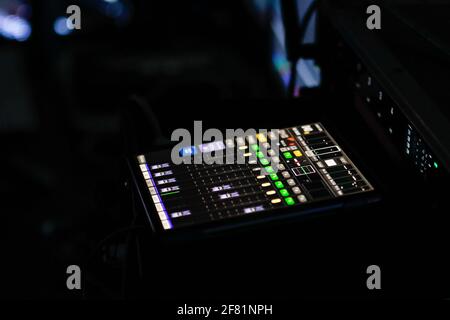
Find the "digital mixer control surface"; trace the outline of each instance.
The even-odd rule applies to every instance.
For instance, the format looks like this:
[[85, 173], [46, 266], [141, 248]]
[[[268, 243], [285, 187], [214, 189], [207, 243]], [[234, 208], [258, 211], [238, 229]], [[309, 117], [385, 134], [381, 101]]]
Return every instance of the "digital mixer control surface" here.
[[[167, 230], [246, 215], [256, 215], [275, 210], [285, 210], [292, 207], [300, 209], [308, 204], [373, 190], [372, 186], [327, 131], [320, 122], [306, 125], [233, 138], [181, 148], [178, 155], [192, 163], [173, 164], [170, 150], [161, 151], [137, 156], [141, 177], [145, 181], [146, 189], [141, 195], [148, 198], [153, 205], [162, 229]], [[193, 159], [200, 156], [202, 160], [200, 164]], [[239, 158], [245, 160], [236, 163]]]

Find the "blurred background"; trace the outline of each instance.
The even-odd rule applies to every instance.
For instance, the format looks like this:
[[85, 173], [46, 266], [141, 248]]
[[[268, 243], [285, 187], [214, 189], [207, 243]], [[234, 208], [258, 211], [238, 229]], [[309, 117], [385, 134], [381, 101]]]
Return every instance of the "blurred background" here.
[[[5, 215], [6, 252], [2, 261], [7, 286], [1, 291], [6, 297], [27, 298], [80, 298], [80, 293], [68, 291], [65, 286], [66, 268], [69, 264], [81, 264], [94, 252], [98, 243], [113, 231], [130, 223], [132, 209], [122, 161], [124, 156], [155, 147], [157, 138], [169, 136], [174, 129], [192, 126], [192, 120], [204, 120], [204, 128], [275, 128], [305, 123], [311, 119], [334, 123], [344, 139], [353, 136], [354, 154], [366, 156], [366, 166], [374, 169], [369, 173], [383, 179], [402, 167], [401, 179], [412, 176], [399, 155], [392, 155], [392, 148], [377, 140], [354, 109], [352, 91], [354, 77], [336, 76], [356, 71], [356, 66], [348, 64], [347, 50], [337, 36], [329, 32], [330, 22], [320, 22], [315, 0], [286, 1], [272, 0], [213, 1], [85, 0], [0, 0], [0, 130], [2, 174], [0, 211]], [[81, 7], [81, 30], [68, 30], [66, 7], [75, 4]], [[120, 274], [126, 248], [117, 245], [108, 269], [112, 278]], [[90, 280], [100, 297], [115, 297], [115, 285], [98, 284], [94, 275]], [[380, 158], [387, 154], [397, 159], [397, 165], [386, 168]], [[392, 191], [398, 186], [391, 181], [384, 189]], [[394, 228], [402, 224], [396, 221], [388, 234], [394, 237]], [[414, 197], [405, 191], [401, 200]], [[168, 142], [161, 138], [159, 146]]]
[[[174, 108], [155, 108], [167, 135], [174, 128], [190, 125], [182, 116], [187, 114], [200, 120], [204, 109], [193, 106], [196, 100], [205, 101], [256, 98], [276, 98], [285, 96], [283, 82], [288, 81], [290, 71], [280, 43], [282, 37], [272, 40], [261, 31], [270, 26], [264, 16], [279, 8], [277, 1], [193, 1], [185, 2], [130, 0], [96, 0], [74, 1], [48, 0], [0, 0], [0, 136], [2, 148], [1, 211], [6, 213], [7, 252], [3, 264], [6, 269], [8, 289], [2, 291], [8, 297], [56, 297], [69, 295], [64, 282], [56, 281], [65, 278], [65, 267], [71, 263], [78, 264], [92, 249], [98, 240], [120, 222], [120, 157], [122, 153], [120, 135], [120, 110], [131, 94], [138, 94], [157, 104], [170, 104]], [[69, 30], [66, 24], [66, 8], [73, 3], [81, 7], [82, 30]], [[319, 80], [313, 64], [307, 64], [314, 74], [296, 85], [316, 86]], [[278, 21], [274, 21], [274, 31], [282, 28], [278, 13]], [[26, 276], [31, 267], [35, 276]], [[275, 66], [280, 74], [272, 72]]]

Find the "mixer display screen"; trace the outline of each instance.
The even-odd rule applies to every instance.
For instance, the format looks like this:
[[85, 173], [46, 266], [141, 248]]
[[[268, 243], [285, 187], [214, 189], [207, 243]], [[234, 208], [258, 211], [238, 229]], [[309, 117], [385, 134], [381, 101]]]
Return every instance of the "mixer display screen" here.
[[306, 204], [374, 190], [372, 186], [321, 124], [315, 123], [306, 125], [278, 130], [274, 132], [234, 138], [211, 143], [180, 148], [180, 156], [189, 157], [205, 153], [211, 158], [218, 157], [235, 160], [244, 158], [244, 162], [232, 163], [225, 161], [212, 163], [173, 164], [170, 150], [162, 151], [138, 156], [137, 160], [148, 190], [142, 195], [150, 197], [163, 229], [168, 230], [245, 215], [257, 215], [267, 211], [278, 210], [289, 207], [295, 207], [301, 210]]

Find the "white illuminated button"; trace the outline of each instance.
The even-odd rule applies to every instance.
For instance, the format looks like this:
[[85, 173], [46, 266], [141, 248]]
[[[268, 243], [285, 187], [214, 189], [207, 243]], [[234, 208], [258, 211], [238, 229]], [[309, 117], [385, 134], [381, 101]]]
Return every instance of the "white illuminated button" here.
[[166, 230], [169, 229], [173, 228], [172, 227], [169, 221], [165, 220], [167, 221], [162, 221], [163, 228]]
[[282, 174], [283, 177], [287, 179], [291, 177], [288, 171], [283, 171]]
[[263, 179], [267, 176], [263, 175], [259, 175], [258, 177], [257, 175], [257, 179]]
[[301, 192], [300, 188], [298, 187], [293, 187], [292, 190], [294, 194], [300, 194]]
[[267, 195], [271, 195], [276, 194], [276, 191], [275, 190], [271, 190], [266, 192]]
[[154, 186], [152, 180], [146, 180], [146, 183], [149, 188]]
[[288, 179], [287, 182], [289, 186], [295, 186], [295, 181], [292, 179]]
[[143, 155], [139, 155], [137, 158], [139, 163], [141, 164], [145, 164], [146, 162], [145, 156]]
[[302, 128], [304, 134], [309, 134], [312, 130], [313, 132], [313, 127], [312, 129], [311, 125], [305, 125], [300, 127]]
[[148, 168], [146, 164], [140, 164], [140, 168], [142, 172], [143, 171], [144, 173], [144, 171], [148, 171]]
[[272, 204], [276, 204], [281, 202], [281, 199], [277, 198], [273, 199], [271, 201]]
[[268, 155], [271, 156], [275, 156], [276, 154], [276, 152], [272, 149], [268, 150], [267, 151]]
[[167, 216], [165, 212], [161, 211], [159, 212], [158, 213], [159, 217], [161, 221], [167, 220]]
[[156, 193], [156, 191], [154, 187], [150, 187], [149, 190], [151, 195], [155, 195]]
[[307, 198], [302, 194], [303, 195], [300, 195], [297, 197], [299, 201], [300, 202], [302, 203], [307, 202]]
[[273, 157], [272, 158], [272, 162], [277, 163], [281, 162], [280, 161], [279, 157], [277, 156]]
[[240, 146], [239, 149], [240, 150], [244, 150], [248, 148], [248, 146], [246, 145], [242, 145], [244, 146]]
[[253, 154], [251, 153], [244, 153], [243, 156], [245, 157], [249, 157]]
[[335, 160], [333, 159], [327, 159], [329, 160], [325, 160], [326, 165], [329, 167], [336, 166], [337, 164]]
[[159, 202], [159, 197], [157, 195], [153, 195], [152, 198], [153, 202], [155, 203], [159, 203], [160, 201]]
[[285, 170], [285, 166], [282, 164], [278, 164], [278, 166], [277, 166], [279, 170]]
[[264, 183], [260, 186], [264, 187], [268, 187], [272, 185], [268, 182]]
[[255, 164], [258, 162], [254, 159], [251, 160], [250, 159], [248, 163], [251, 164]]
[[150, 176], [148, 172], [147, 171], [143, 171], [143, 175], [145, 179], [150, 179]]
[[156, 203], [155, 206], [158, 212], [164, 211], [162, 205], [160, 203]]

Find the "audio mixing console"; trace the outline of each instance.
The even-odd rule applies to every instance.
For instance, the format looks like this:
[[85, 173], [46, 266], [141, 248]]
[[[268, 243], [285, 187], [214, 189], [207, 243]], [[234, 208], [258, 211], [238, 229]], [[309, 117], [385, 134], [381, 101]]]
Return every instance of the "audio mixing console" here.
[[241, 216], [261, 215], [294, 208], [301, 210], [312, 203], [320, 203], [329, 199], [344, 199], [348, 196], [373, 190], [372, 186], [327, 131], [320, 122], [306, 125], [278, 130], [275, 138], [272, 131], [267, 134], [259, 134], [252, 136], [238, 137], [224, 141], [188, 147], [189, 152], [180, 154], [186, 157], [191, 157], [195, 154], [221, 149], [220, 157], [235, 156], [244, 158], [246, 162], [239, 164], [193, 164], [172, 164], [170, 150], [161, 151], [137, 156], [137, 165], [142, 187], [140, 192], [151, 208], [146, 208], [155, 213], [152, 220], [165, 230], [174, 229]]

